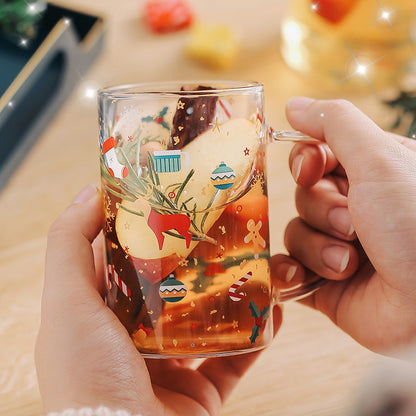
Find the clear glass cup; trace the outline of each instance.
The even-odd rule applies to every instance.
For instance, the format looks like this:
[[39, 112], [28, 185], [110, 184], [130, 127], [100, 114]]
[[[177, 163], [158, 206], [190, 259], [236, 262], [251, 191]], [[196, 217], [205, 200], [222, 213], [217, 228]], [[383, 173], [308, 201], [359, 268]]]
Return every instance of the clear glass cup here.
[[401, 79], [413, 66], [416, 54], [416, 2], [412, 0], [291, 0], [288, 4], [288, 10], [282, 24], [281, 32], [282, 36], [281, 45], [282, 56], [289, 67], [324, 82], [350, 87], [368, 84], [374, 88], [398, 84]]
[[130, 85], [106, 88], [99, 92], [100, 158], [105, 221], [104, 228], [108, 290], [107, 303], [128, 330], [138, 350], [148, 357], [199, 356], [234, 354], [261, 349], [270, 343], [273, 336], [272, 310], [274, 303], [309, 295], [325, 281], [320, 278], [295, 287], [287, 285], [273, 292], [270, 277], [269, 221], [265, 154], [267, 143], [273, 139], [282, 140], [314, 141], [295, 132], [274, 131], [265, 124], [263, 113], [263, 86], [258, 83], [230, 81], [195, 81]]

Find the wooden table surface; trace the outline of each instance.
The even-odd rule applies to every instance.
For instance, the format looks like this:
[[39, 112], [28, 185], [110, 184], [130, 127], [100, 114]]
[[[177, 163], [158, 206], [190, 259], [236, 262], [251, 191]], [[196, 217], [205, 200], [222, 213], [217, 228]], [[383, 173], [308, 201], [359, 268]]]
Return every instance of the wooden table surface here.
[[[121, 83], [176, 79], [248, 79], [264, 82], [266, 92], [266, 113], [269, 123], [280, 129], [289, 127], [284, 115], [284, 104], [291, 95], [308, 95], [321, 98], [347, 97], [382, 125], [389, 128], [391, 114], [368, 86], [350, 92], [339, 89], [327, 89], [290, 71], [283, 63], [279, 53], [279, 24], [286, 5], [284, 0], [242, 0], [236, 1], [212, 0], [195, 0], [191, 3], [199, 20], [209, 23], [222, 22], [232, 27], [240, 37], [241, 49], [233, 68], [219, 72], [199, 65], [184, 57], [183, 49], [187, 39], [187, 31], [155, 36], [144, 27], [140, 19], [144, 0], [126, 0], [115, 2], [111, 0], [68, 0], [55, 3], [96, 13], [105, 17], [108, 25], [103, 53], [47, 128], [0, 194], [0, 350], [0, 416], [37, 416], [43, 414], [34, 368], [33, 349], [39, 321], [47, 229], [85, 183], [99, 183], [96, 101], [83, 96], [86, 88]], [[272, 346], [265, 352], [243, 379], [227, 403], [221, 415], [242, 415], [329, 416], [346, 415], [362, 375], [381, 358], [363, 348], [336, 327], [324, 316], [295, 303], [285, 304], [284, 323]], [[272, 235], [272, 252], [284, 251], [282, 240], [285, 225], [295, 214], [293, 193], [294, 189], [287, 162], [290, 145], [273, 143], [269, 148], [269, 181]]]

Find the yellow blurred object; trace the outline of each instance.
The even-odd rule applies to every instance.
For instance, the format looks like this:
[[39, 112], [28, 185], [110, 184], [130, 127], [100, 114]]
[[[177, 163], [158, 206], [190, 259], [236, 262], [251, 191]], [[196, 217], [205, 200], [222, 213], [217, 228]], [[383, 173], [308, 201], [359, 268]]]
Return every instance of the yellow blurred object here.
[[286, 17], [282, 20], [281, 33], [281, 50], [283, 58], [289, 67], [309, 76], [322, 85], [327, 83], [339, 87], [343, 84], [347, 89], [353, 86], [360, 87], [368, 85], [372, 88], [381, 88], [391, 86], [398, 86], [405, 76], [412, 71], [413, 62], [416, 56], [416, 0], [290, 0]]
[[190, 30], [190, 39], [186, 49], [188, 56], [206, 65], [219, 69], [224, 69], [230, 67], [235, 60], [238, 50], [238, 43], [234, 32], [228, 27], [224, 25], [217, 25], [213, 26], [199, 23], [195, 23]]

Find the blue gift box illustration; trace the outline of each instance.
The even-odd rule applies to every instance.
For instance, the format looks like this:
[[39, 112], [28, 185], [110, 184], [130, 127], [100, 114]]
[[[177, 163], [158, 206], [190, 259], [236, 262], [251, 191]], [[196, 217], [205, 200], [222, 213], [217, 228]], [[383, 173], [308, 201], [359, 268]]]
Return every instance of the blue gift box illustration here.
[[182, 152], [179, 150], [168, 150], [164, 151], [153, 151], [154, 159], [154, 163], [155, 171], [159, 173], [176, 172], [180, 171], [182, 166], [181, 165], [181, 155], [184, 155], [186, 159], [186, 167], [189, 167], [190, 163], [190, 158], [188, 152]]

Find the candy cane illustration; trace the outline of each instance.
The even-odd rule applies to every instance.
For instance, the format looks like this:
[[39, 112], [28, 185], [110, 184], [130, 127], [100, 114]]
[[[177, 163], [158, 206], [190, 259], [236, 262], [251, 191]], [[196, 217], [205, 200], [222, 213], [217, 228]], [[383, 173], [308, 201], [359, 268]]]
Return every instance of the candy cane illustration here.
[[240, 292], [236, 294], [236, 290], [240, 288], [244, 283], [252, 277], [252, 273], [250, 270], [247, 274], [242, 277], [230, 287], [228, 293], [231, 299], [232, 300], [236, 302], [240, 301], [244, 296], [244, 294]]
[[114, 266], [109, 264], [107, 267], [107, 274], [108, 284], [110, 281], [109, 277], [111, 276], [114, 280], [117, 286], [119, 287], [126, 297], [128, 297], [131, 295], [131, 291], [123, 280], [121, 280], [114, 268]]

